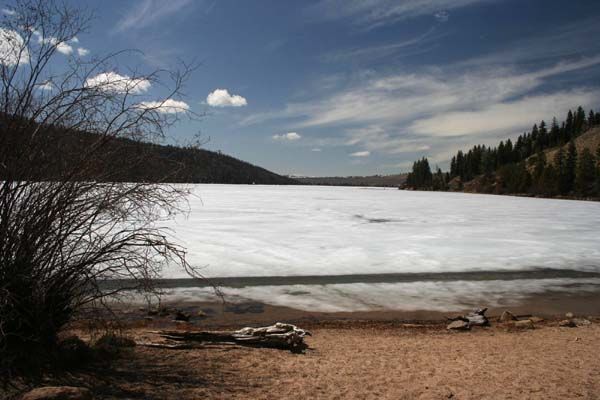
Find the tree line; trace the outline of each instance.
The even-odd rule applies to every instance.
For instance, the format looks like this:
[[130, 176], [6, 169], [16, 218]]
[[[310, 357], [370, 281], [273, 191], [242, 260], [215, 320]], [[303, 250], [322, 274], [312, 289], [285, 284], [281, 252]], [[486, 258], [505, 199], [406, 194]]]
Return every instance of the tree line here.
[[[569, 110], [565, 119], [560, 125], [554, 117], [549, 127], [543, 119], [539, 124], [534, 124], [531, 130], [520, 135], [514, 143], [510, 139], [500, 142], [496, 147], [477, 145], [465, 152], [461, 150], [451, 158], [450, 171], [443, 173], [439, 167], [433, 173], [428, 160], [424, 157], [413, 164], [412, 171], [408, 175], [405, 187], [424, 190], [460, 190], [467, 189], [484, 193], [527, 194], [549, 196], [600, 196], [600, 145], [594, 154], [588, 147], [578, 151], [574, 140], [592, 127], [600, 126], [600, 113], [590, 110], [587, 114], [581, 106], [574, 111]], [[547, 150], [557, 148], [551, 160], [546, 159]]]

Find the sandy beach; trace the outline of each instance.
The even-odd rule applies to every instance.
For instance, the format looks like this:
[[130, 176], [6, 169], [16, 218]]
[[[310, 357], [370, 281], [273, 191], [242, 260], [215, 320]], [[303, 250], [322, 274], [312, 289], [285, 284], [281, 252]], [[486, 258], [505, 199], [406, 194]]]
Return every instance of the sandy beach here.
[[[231, 346], [210, 346], [186, 350], [157, 349], [140, 346], [127, 350], [109, 365], [100, 365], [63, 375], [58, 379], [50, 379], [45, 383], [89, 387], [98, 399], [128, 398], [153, 399], [263, 399], [282, 398], [329, 399], [573, 399], [597, 399], [600, 394], [600, 359], [596, 356], [600, 341], [600, 318], [592, 318], [590, 325], [573, 328], [559, 327], [557, 318], [536, 323], [534, 330], [515, 330], [494, 322], [490, 328], [477, 328], [467, 332], [448, 332], [443, 321], [431, 321], [419, 324], [405, 323], [398, 321], [317, 321], [304, 324], [314, 335], [307, 339], [308, 349], [302, 354], [295, 354], [285, 350]], [[147, 326], [124, 331], [126, 335], [142, 341], [155, 339]]]
[[[96, 399], [271, 399], [275, 398], [342, 399], [600, 399], [600, 359], [596, 356], [600, 342], [600, 300], [597, 295], [549, 293], [531, 299], [510, 310], [523, 319], [537, 316], [534, 329], [519, 329], [497, 320], [503, 309], [488, 309], [491, 327], [474, 327], [469, 331], [447, 331], [446, 316], [456, 316], [462, 312], [411, 311], [382, 311], [358, 313], [316, 313], [256, 303], [184, 303], [167, 305], [164, 314], [149, 316], [142, 308], [123, 305], [117, 314], [121, 334], [136, 340], [138, 346], [125, 349], [112, 362], [96, 362], [83, 368], [47, 377], [43, 385], [65, 385], [85, 387], [91, 390]], [[306, 338], [307, 349], [301, 355], [279, 349], [205, 344], [189, 349], [169, 349], [145, 347], [139, 343], [157, 343], [162, 340], [155, 332], [162, 329], [187, 331], [237, 329], [243, 326], [262, 326], [277, 321], [291, 322], [311, 331], [313, 336]], [[558, 326], [568, 310], [589, 323], [571, 328]], [[75, 334], [87, 340], [93, 339], [83, 324], [71, 327], [64, 335]], [[190, 323], [174, 322], [172, 314], [177, 309], [191, 315]]]

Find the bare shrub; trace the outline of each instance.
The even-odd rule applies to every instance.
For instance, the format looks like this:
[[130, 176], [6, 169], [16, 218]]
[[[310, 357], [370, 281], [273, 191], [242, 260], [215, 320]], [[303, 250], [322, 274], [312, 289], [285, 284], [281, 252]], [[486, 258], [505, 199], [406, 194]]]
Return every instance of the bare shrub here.
[[[184, 63], [177, 72], [158, 70], [144, 72], [134, 69], [122, 71], [118, 67], [125, 53], [114, 53], [102, 58], [81, 59], [74, 55], [66, 57], [57, 51], [87, 29], [91, 15], [48, 0], [19, 0], [10, 7], [13, 15], [2, 17], [0, 32], [0, 373], [29, 368], [33, 359], [42, 364], [46, 353], [55, 345], [57, 333], [84, 306], [100, 306], [107, 298], [127, 289], [152, 291], [152, 281], [166, 263], [173, 263], [189, 270], [184, 250], [172, 242], [167, 231], [160, 226], [162, 221], [185, 209], [186, 188], [161, 182], [127, 182], [128, 171], [143, 167], [146, 154], [134, 151], [123, 157], [118, 143], [162, 140], [166, 128], [191, 113], [180, 99], [182, 86], [192, 69]], [[102, 282], [115, 279], [127, 279], [129, 287], [102, 288]], [[163, 94], [160, 100], [150, 98], [147, 91], [150, 86], [159, 87]]]

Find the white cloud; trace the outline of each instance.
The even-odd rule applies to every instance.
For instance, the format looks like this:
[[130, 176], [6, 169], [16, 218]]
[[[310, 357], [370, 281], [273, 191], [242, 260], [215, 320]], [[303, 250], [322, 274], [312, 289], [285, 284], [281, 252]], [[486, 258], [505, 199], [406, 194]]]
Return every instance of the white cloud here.
[[37, 85], [36, 87], [38, 90], [47, 91], [51, 91], [55, 89], [55, 85], [50, 81], [45, 82], [45, 83]]
[[79, 56], [84, 57], [88, 55], [89, 54], [89, 50], [85, 48], [79, 47], [77, 50]]
[[72, 46], [65, 42], [60, 41], [55, 37], [48, 37], [44, 38], [40, 32], [34, 29], [32, 32], [37, 38], [39, 44], [48, 44], [55, 47], [57, 51], [64, 55], [68, 55], [72, 54], [74, 50]]
[[208, 95], [206, 100], [208, 104], [213, 107], [239, 107], [247, 105], [247, 100], [243, 97], [239, 95], [231, 95], [227, 89], [216, 89]]
[[281, 134], [276, 134], [271, 137], [275, 140], [280, 140], [295, 141], [300, 139], [301, 137], [302, 136], [295, 132], [287, 132], [289, 133]]
[[78, 44], [79, 43], [79, 39], [76, 37], [74, 37], [70, 40], [73, 44], [74, 43]]
[[371, 155], [370, 151], [357, 151], [359, 152], [356, 152], [349, 154], [351, 157], [367, 157]]
[[16, 31], [0, 28], [0, 64], [7, 66], [14, 66], [18, 64], [27, 64], [29, 61], [29, 52], [22, 37]]
[[14, 16], [16, 15], [16, 11], [11, 9], [6, 8], [2, 8], [2, 13], [9, 16]]
[[179, 11], [188, 5], [193, 4], [192, 0], [143, 0], [138, 2], [137, 6], [128, 13], [117, 23], [116, 30], [121, 31], [129, 29], [138, 29], [146, 27], [162, 19]]
[[104, 91], [123, 93], [138, 94], [148, 91], [152, 84], [147, 79], [137, 78], [132, 78], [112, 72], [107, 72], [105, 73], [101, 73], [87, 80], [85, 84], [86, 87]]
[[156, 101], [142, 102], [137, 105], [138, 108], [146, 110], [151, 109], [161, 113], [168, 114], [172, 114], [189, 111], [190, 108], [188, 104], [182, 101], [175, 100], [171, 99], [168, 99], [164, 101]]
[[65, 55], [69, 55], [73, 53], [73, 47], [66, 43], [62, 42], [57, 44], [56, 43], [56, 47], [57, 51]]
[[320, 152], [323, 150], [320, 148], [312, 148], [311, 151], [314, 152]]

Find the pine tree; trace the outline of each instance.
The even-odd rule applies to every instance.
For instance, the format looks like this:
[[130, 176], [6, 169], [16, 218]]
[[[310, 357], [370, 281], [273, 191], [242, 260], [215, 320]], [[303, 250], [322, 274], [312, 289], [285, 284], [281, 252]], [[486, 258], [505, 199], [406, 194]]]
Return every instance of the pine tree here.
[[565, 171], [566, 174], [565, 179], [565, 185], [566, 193], [573, 191], [575, 182], [577, 163], [577, 152], [575, 144], [572, 139], [569, 144], [566, 157], [565, 166], [566, 170]]
[[574, 119], [574, 132], [575, 136], [578, 136], [583, 132], [586, 120], [585, 112], [581, 106], [579, 106], [575, 114]]
[[432, 183], [432, 189], [435, 191], [443, 191], [447, 190], [447, 183], [445, 174], [443, 174], [440, 168], [436, 166], [436, 172], [433, 176]]
[[542, 177], [540, 190], [542, 194], [546, 196], [556, 196], [559, 192], [559, 186], [558, 188], [559, 178], [558, 173], [556, 168], [550, 163], [544, 170]]
[[559, 144], [560, 140], [560, 129], [557, 121], [555, 117], [554, 116], [551, 126], [549, 137], [550, 146], [555, 146]]
[[457, 176], [460, 176], [462, 180], [463, 179], [465, 174], [464, 167], [464, 157], [463, 152], [459, 150], [456, 157], [457, 172]]
[[579, 195], [586, 196], [591, 195], [594, 190], [594, 186], [596, 178], [596, 168], [594, 156], [588, 148], [585, 148], [579, 156], [576, 173], [576, 182], [575, 187]]
[[545, 153], [540, 151], [536, 156], [535, 161], [532, 179], [534, 184], [536, 193], [543, 194], [543, 176], [546, 166], [546, 158]]
[[538, 128], [537, 124], [534, 124], [532, 128], [531, 135], [532, 147], [532, 151], [536, 153], [541, 150], [541, 147], [539, 141], [539, 135]]
[[450, 169], [450, 176], [453, 177], [457, 176], [458, 174], [457, 167], [457, 163], [456, 156], [453, 156], [451, 160]]
[[482, 153], [481, 164], [481, 170], [484, 175], [489, 176], [493, 173], [494, 169], [494, 162], [491, 150], [487, 149], [486, 151]]
[[573, 114], [571, 110], [569, 110], [567, 116], [564, 127], [563, 143], [565, 143], [573, 138], [574, 122], [574, 118]]
[[432, 185], [432, 175], [429, 163], [427, 158], [423, 157], [422, 159], [413, 163], [412, 172], [408, 175], [406, 184], [410, 187], [417, 189], [431, 189]]
[[539, 128], [539, 132], [538, 139], [540, 146], [539, 150], [541, 150], [545, 149], [548, 145], [548, 133], [545, 121], [543, 119], [540, 123]]
[[566, 167], [565, 156], [563, 147], [561, 146], [556, 153], [554, 159], [554, 164], [555, 166], [558, 185], [557, 186], [558, 191], [560, 194], [564, 194], [568, 193], [568, 187]]

